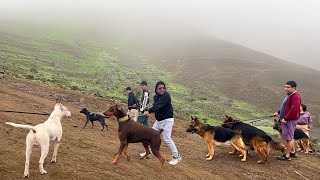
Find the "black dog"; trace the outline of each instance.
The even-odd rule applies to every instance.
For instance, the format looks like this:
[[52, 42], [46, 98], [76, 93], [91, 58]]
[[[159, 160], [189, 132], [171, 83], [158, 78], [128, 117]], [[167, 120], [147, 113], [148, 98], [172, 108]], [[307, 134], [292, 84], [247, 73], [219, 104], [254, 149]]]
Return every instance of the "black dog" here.
[[83, 128], [85, 128], [88, 122], [91, 121], [92, 125], [92, 129], [94, 125], [93, 126], [93, 121], [98, 121], [100, 122], [103, 129], [100, 131], [103, 131], [106, 126], [107, 131], [108, 130], [108, 126], [105, 123], [105, 118], [110, 118], [99, 114], [93, 113], [89, 113], [91, 112], [87, 110], [89, 109], [84, 108], [79, 112], [85, 114], [87, 119], [85, 124]]

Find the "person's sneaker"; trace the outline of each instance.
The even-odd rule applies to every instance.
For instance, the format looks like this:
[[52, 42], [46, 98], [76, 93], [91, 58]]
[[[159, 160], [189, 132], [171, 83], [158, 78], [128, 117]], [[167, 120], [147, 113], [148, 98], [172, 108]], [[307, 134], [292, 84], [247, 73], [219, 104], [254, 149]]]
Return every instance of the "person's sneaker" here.
[[290, 157], [297, 158], [298, 158], [298, 156], [295, 152], [291, 152], [290, 155]]
[[277, 157], [278, 160], [289, 161], [291, 161], [291, 158], [290, 157], [282, 156], [281, 157]]
[[180, 155], [177, 157], [173, 157], [173, 158], [170, 162], [169, 160], [169, 164], [174, 165], [175, 165], [182, 160], [181, 156]]
[[311, 150], [309, 150], [309, 154], [312, 155], [316, 154]]

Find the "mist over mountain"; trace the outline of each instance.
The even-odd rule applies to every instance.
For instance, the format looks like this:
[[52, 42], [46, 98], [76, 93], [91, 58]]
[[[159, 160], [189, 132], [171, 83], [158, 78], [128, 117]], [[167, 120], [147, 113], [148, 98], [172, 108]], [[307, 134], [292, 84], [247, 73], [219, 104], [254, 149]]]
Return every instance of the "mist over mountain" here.
[[[120, 3], [108, 2], [100, 6], [96, 3], [88, 4], [83, 1], [76, 5], [70, 1], [62, 6], [58, 2], [49, 4], [40, 4], [32, 8], [24, 8], [20, 5], [12, 9], [3, 9], [0, 20], [2, 25], [0, 31], [13, 33], [18, 32], [28, 36], [33, 36], [47, 38], [61, 43], [80, 44], [105, 50], [112, 53], [120, 58], [120, 62], [125, 66], [141, 66], [145, 65], [136, 59], [143, 58], [147, 64], [152, 64], [169, 71], [176, 77], [175, 81], [190, 86], [194, 86], [193, 82], [200, 82], [205, 88], [215, 89], [231, 98], [243, 100], [254, 104], [270, 112], [277, 109], [284, 95], [283, 87], [285, 82], [289, 80], [296, 80], [298, 84], [298, 90], [302, 92], [303, 103], [307, 103], [315, 116], [319, 105], [319, 99], [315, 98], [317, 94], [316, 90], [320, 87], [319, 82], [314, 80], [320, 77], [320, 72], [255, 50], [229, 40], [219, 33], [215, 36], [213, 32], [195, 26], [196, 21], [181, 21], [181, 17], [173, 16], [174, 8], [166, 9], [164, 4], [158, 3], [144, 7], [142, 3]], [[218, 22], [211, 27], [220, 28]], [[185, 19], [192, 17], [185, 14]], [[132, 5], [129, 9], [126, 5]]]
[[[121, 34], [123, 38], [127, 34], [143, 33], [147, 34], [158, 28], [164, 32], [167, 28], [174, 31], [174, 27], [184, 25], [184, 32], [194, 28], [200, 34], [205, 34], [212, 36], [262, 52], [284, 60], [299, 64], [315, 69], [320, 70], [319, 52], [320, 42], [320, 27], [318, 21], [320, 14], [317, 8], [320, 4], [317, 0], [312, 0], [305, 2], [298, 0], [263, 0], [259, 1], [251, 0], [233, 1], [235, 0], [216, 1], [218, 0], [204, 1], [189, 0], [187, 1], [177, 0], [171, 1], [167, 0], [157, 1], [138, 0], [134, 1], [126, 0], [111, 0], [107, 1], [93, 0], [80, 0], [76, 2], [69, 0], [48, 0], [44, 1], [40, 0], [5, 0], [0, 2], [0, 17], [4, 19], [23, 19], [27, 23], [31, 23], [34, 25], [45, 22], [48, 25], [55, 25], [63, 23], [79, 27], [74, 31], [86, 31], [96, 35], [98, 40], [107, 35], [112, 29]], [[180, 31], [177, 33], [184, 33]]]

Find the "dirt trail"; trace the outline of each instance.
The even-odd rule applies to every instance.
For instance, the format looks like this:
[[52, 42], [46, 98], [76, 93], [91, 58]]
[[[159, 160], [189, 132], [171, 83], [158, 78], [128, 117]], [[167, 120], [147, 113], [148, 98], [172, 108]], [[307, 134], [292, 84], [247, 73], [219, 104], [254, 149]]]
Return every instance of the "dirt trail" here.
[[[202, 139], [195, 134], [192, 139], [187, 139], [185, 131], [188, 121], [176, 120], [173, 132], [173, 138], [183, 158], [182, 162], [175, 166], [169, 165], [167, 160], [160, 174], [152, 169], [159, 163], [157, 158], [152, 157], [149, 159], [139, 160], [138, 154], [142, 152], [143, 148], [141, 144], [130, 144], [128, 151], [131, 156], [131, 162], [121, 158], [117, 165], [110, 164], [119, 145], [119, 141], [117, 137], [117, 124], [114, 118], [108, 119], [109, 131], [100, 132], [100, 124], [96, 122], [93, 130], [90, 124], [83, 130], [84, 116], [78, 112], [82, 107], [87, 106], [91, 111], [101, 112], [114, 102], [103, 99], [49, 86], [26, 80], [8, 77], [0, 82], [0, 109], [36, 112], [51, 112], [55, 103], [60, 102], [66, 106], [72, 112], [72, 117], [63, 120], [63, 135], [56, 163], [51, 165], [52, 145], [45, 161], [45, 168], [49, 173], [43, 176], [38, 172], [39, 149], [34, 149], [31, 159], [30, 172], [31, 179], [156, 179], [271, 179], [318, 179], [320, 174], [320, 159], [314, 156], [305, 157], [302, 153], [298, 159], [294, 159], [290, 162], [282, 162], [275, 159], [280, 153], [272, 151], [268, 161], [265, 165], [257, 165], [258, 155], [254, 152], [250, 152], [247, 162], [240, 162], [240, 158], [236, 155], [228, 155], [229, 145], [216, 147], [214, 160], [205, 162], [206, 146]], [[25, 138], [28, 131], [7, 126], [3, 122], [30, 123], [35, 125], [46, 120], [46, 116], [19, 114], [0, 112], [0, 134], [1, 138], [0, 145], [0, 179], [22, 179], [23, 175], [25, 156]], [[160, 153], [168, 160], [171, 158], [170, 152], [163, 141]]]

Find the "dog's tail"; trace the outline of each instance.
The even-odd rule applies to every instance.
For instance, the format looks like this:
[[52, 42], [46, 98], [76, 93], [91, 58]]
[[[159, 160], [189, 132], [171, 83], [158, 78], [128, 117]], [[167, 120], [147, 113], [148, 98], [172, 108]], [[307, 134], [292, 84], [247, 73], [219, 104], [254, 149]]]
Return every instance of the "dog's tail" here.
[[11, 126], [25, 129], [31, 130], [35, 132], [36, 132], [36, 128], [33, 126], [28, 125], [18, 124], [10, 122], [6, 122], [5, 124], [11, 125]]
[[282, 143], [273, 141], [273, 140], [270, 141], [271, 149], [272, 147], [275, 151], [276, 150], [280, 151], [284, 153], [285, 149], [285, 145]]

